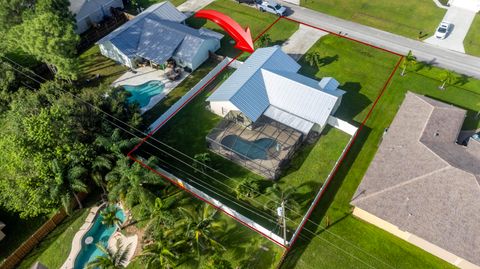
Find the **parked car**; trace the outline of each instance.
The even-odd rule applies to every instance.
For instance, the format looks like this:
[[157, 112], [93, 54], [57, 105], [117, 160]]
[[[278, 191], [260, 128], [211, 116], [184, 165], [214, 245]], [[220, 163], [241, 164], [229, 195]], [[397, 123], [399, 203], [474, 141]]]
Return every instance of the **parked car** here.
[[274, 1], [262, 1], [258, 8], [259, 8], [260, 11], [265, 12], [269, 12], [275, 14], [279, 16], [284, 16], [287, 9]]
[[438, 27], [435, 33], [435, 37], [439, 39], [444, 39], [446, 38], [448, 34], [451, 29], [452, 24], [448, 22], [442, 21]]

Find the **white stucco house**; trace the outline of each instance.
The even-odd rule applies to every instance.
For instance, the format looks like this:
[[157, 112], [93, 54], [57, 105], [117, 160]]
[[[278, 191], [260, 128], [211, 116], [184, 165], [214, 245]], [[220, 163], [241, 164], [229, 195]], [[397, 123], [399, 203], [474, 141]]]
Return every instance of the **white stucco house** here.
[[312, 130], [320, 133], [327, 124], [330, 116], [334, 114], [340, 105], [344, 91], [338, 88], [339, 84], [334, 78], [327, 77], [317, 81], [297, 73], [301, 66], [292, 58], [283, 52], [279, 46], [257, 49], [219, 88], [207, 99], [211, 111], [223, 117], [231, 111], [238, 111], [245, 116], [247, 121], [256, 122], [261, 116], [265, 116], [299, 131], [304, 134], [308, 134]]
[[153, 5], [108, 35], [97, 42], [103, 55], [121, 64], [131, 68], [136, 68], [139, 62], [146, 61], [159, 65], [163, 65], [167, 60], [171, 59], [175, 60], [177, 64], [188, 69], [193, 70], [197, 69], [203, 62], [209, 58], [209, 53], [214, 52], [220, 48], [220, 40], [224, 35], [203, 28], [195, 29], [185, 25], [184, 22], [187, 17], [173, 6], [170, 2], [166, 1], [158, 4]]
[[122, 0], [70, 0], [70, 4], [69, 9], [75, 17], [76, 21], [76, 33], [80, 34], [86, 31], [90, 28], [96, 23], [100, 22], [107, 16], [112, 16], [111, 8], [119, 8], [123, 9], [124, 7]]

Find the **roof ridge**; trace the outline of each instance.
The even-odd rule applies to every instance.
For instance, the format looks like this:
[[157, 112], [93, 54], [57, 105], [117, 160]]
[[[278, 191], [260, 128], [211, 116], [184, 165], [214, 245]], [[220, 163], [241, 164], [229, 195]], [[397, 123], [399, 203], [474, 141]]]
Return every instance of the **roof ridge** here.
[[417, 181], [423, 178], [448, 169], [453, 168], [455, 168], [447, 163], [447, 165], [446, 166], [441, 168], [419, 176], [408, 180], [398, 184], [381, 190], [357, 199], [351, 200], [355, 202], [356, 202], [365, 200], [373, 197], [378, 195], [379, 194], [386, 192], [411, 183], [415, 181]]

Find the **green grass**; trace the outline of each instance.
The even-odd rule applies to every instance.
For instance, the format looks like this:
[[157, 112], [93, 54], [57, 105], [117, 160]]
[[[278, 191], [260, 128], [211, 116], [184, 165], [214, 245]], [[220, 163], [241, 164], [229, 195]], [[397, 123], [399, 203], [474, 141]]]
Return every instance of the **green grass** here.
[[170, 107], [192, 88], [219, 63], [213, 60], [209, 60], [204, 63], [196, 70], [193, 72], [163, 99], [153, 107], [142, 115], [145, 124], [148, 125], [152, 123], [166, 111]]
[[[79, 82], [85, 86], [96, 86], [101, 83], [110, 84], [124, 73], [128, 69], [124, 66], [119, 64], [108, 58], [101, 55], [99, 47], [96, 45], [91, 48], [83, 53], [79, 56], [80, 66], [80, 77]], [[97, 75], [101, 76], [97, 79], [96, 77]]]
[[421, 31], [423, 35], [432, 35], [438, 24], [442, 19], [446, 11], [436, 6], [432, 0], [405, 0], [401, 1], [383, 0], [370, 1], [368, 0], [340, 0], [336, 1], [322, 0], [301, 0], [301, 5], [308, 8], [344, 19], [348, 20], [397, 34], [416, 39]]
[[85, 209], [77, 210], [69, 217], [68, 217], [37, 246], [18, 266], [19, 269], [29, 269], [34, 262], [39, 261], [49, 268], [60, 268], [61, 266], [66, 260], [70, 252], [73, 238], [80, 228], [84, 223], [90, 209], [86, 208]]
[[[313, 223], [308, 222], [307, 229], [314, 232], [319, 236], [315, 237], [308, 231], [304, 233], [285, 263], [284, 268], [309, 268], [313, 265], [317, 268], [351, 268], [353, 263], [355, 268], [366, 268], [372, 266], [378, 268], [451, 268], [450, 264], [374, 226], [352, 217], [350, 201], [377, 150], [382, 135], [393, 119], [408, 90], [459, 106], [469, 111], [463, 129], [474, 129], [480, 126], [479, 119], [474, 116], [480, 109], [480, 81], [459, 75], [456, 82], [443, 91], [437, 89], [441, 82], [437, 79], [444, 70], [420, 64], [413, 70], [409, 70], [404, 77], [400, 76], [401, 70], [398, 70], [384, 95], [378, 104], [326, 192], [318, 207], [312, 216]], [[363, 73], [367, 76], [373, 76], [378, 71], [357, 58], [350, 55], [351, 51], [362, 51], [362, 45], [327, 35], [321, 39], [312, 50], [318, 49], [327, 54], [339, 55], [338, 61], [322, 68], [316, 73], [317, 77], [328, 75], [342, 79], [345, 73], [353, 72], [346, 77], [355, 76], [355, 73]], [[367, 83], [363, 81], [358, 98], [345, 98], [341, 106], [340, 114], [354, 116], [357, 122], [364, 118], [366, 111], [372, 105], [364, 106], [376, 98], [380, 89], [363, 90], [375, 81], [371, 80]], [[382, 73], [385, 74], [392, 70], [394, 59], [386, 55], [384, 60], [391, 68]], [[379, 85], [387, 79], [378, 77]], [[327, 230], [323, 229], [327, 223], [331, 223]], [[363, 108], [360, 113], [351, 113], [360, 110], [356, 107]], [[321, 223], [320, 227], [314, 223]]]
[[477, 14], [474, 19], [474, 20], [464, 41], [465, 51], [469, 54], [477, 56], [480, 56], [480, 15], [478, 14]]
[[[213, 9], [225, 13], [239, 23], [244, 28], [249, 26], [253, 39], [274, 22], [278, 17], [272, 14], [266, 13], [260, 13], [259, 11], [247, 6], [238, 4], [237, 2], [230, 0], [218, 0], [208, 5], [203, 9]], [[222, 28], [210, 21], [203, 19], [191, 18], [187, 20], [188, 24], [195, 28], [204, 27], [217, 31], [225, 35], [221, 43], [221, 49], [216, 53], [223, 55], [234, 57], [239, 53], [239, 50], [233, 48], [232, 39], [228, 34], [224, 32]], [[282, 43], [290, 37], [298, 28], [298, 24], [287, 20], [280, 20], [268, 33], [272, 39], [272, 44], [278, 44]], [[239, 59], [244, 59], [248, 56], [246, 53]]]
[[1, 230], [7, 235], [0, 243], [0, 264], [3, 259], [7, 257], [17, 248], [41, 226], [47, 219], [46, 217], [42, 216], [30, 219], [23, 219], [19, 218], [17, 214], [13, 213], [9, 213], [4, 211], [0, 209], [0, 221], [6, 224], [6, 227]]

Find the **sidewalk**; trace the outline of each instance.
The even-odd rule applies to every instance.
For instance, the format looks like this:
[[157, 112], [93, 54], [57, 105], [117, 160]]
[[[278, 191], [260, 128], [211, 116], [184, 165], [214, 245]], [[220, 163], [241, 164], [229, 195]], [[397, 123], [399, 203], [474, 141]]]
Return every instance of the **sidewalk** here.
[[177, 7], [178, 10], [185, 13], [193, 13], [201, 9], [209, 4], [215, 0], [187, 0], [187, 1]]

